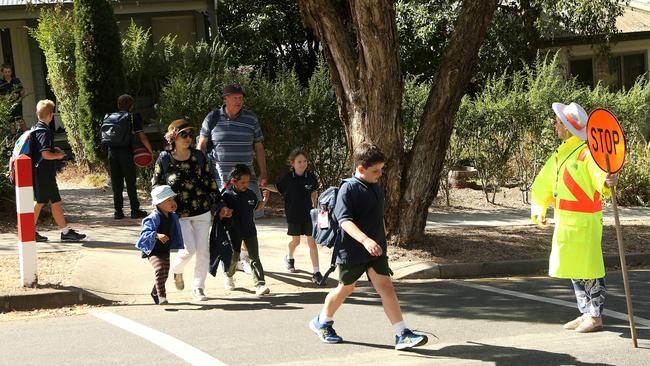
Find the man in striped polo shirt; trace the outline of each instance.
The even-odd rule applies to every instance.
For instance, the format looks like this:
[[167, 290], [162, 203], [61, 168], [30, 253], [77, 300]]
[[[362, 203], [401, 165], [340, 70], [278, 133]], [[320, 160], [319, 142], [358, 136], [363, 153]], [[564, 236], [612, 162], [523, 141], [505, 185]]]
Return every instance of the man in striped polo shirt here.
[[[239, 84], [229, 84], [224, 87], [223, 94], [224, 105], [211, 111], [205, 118], [201, 126], [198, 148], [206, 154], [215, 168], [215, 177], [220, 187], [226, 183], [231, 169], [238, 164], [248, 165], [252, 172], [251, 180], [249, 188], [261, 198], [259, 187], [265, 187], [267, 174], [265, 153], [263, 143], [263, 135], [257, 117], [253, 112], [242, 108], [245, 94]], [[256, 177], [253, 167], [253, 160], [255, 156], [259, 169], [259, 177]]]

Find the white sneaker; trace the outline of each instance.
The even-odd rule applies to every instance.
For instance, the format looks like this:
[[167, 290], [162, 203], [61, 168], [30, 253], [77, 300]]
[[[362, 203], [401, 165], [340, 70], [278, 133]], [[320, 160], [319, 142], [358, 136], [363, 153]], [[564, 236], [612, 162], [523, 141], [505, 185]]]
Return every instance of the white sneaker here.
[[204, 293], [202, 288], [197, 288], [193, 290], [193, 292], [195, 300], [200, 301], [206, 301], [207, 299], [207, 295], [206, 297]]
[[252, 268], [250, 263], [250, 259], [247, 257], [243, 257], [238, 264], [238, 267], [240, 263], [241, 264], [242, 270], [247, 274], [251, 274], [253, 273]]
[[226, 276], [224, 278], [224, 288], [229, 291], [234, 290], [235, 286], [235, 282], [234, 277], [230, 277]]
[[165, 305], [169, 304], [168, 300], [164, 297], [160, 296], [162, 297], [159, 297], [159, 305]]
[[270, 293], [270, 289], [267, 286], [263, 285], [257, 285], [255, 289], [256, 296], [261, 296], [266, 295]]

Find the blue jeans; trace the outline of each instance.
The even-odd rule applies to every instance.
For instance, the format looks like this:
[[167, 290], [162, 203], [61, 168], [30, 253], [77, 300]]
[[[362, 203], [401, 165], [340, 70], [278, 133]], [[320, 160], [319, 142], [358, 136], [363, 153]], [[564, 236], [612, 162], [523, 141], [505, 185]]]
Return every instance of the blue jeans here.
[[603, 311], [606, 294], [605, 278], [599, 278], [597, 279], [571, 279], [576, 296], [578, 308], [582, 314], [587, 314], [593, 317], [600, 317]]

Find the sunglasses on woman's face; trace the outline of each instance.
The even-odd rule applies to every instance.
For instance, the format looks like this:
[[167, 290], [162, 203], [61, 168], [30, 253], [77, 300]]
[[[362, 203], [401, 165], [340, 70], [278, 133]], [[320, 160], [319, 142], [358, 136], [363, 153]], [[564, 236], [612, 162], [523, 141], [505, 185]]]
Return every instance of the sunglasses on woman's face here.
[[184, 139], [187, 138], [191, 138], [192, 136], [189, 132], [185, 131], [181, 131], [178, 135], [179, 137]]

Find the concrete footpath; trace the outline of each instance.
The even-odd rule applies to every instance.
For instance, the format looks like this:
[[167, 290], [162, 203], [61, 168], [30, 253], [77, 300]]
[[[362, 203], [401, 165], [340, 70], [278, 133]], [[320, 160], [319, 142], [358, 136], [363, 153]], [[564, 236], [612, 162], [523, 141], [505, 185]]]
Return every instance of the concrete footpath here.
[[[12, 310], [46, 307], [57, 307], [77, 303], [121, 302], [131, 304], [152, 302], [149, 293], [154, 283], [153, 270], [148, 261], [141, 258], [140, 252], [133, 246], [140, 232], [139, 220], [112, 220], [112, 199], [109, 191], [90, 189], [61, 189], [66, 215], [73, 228], [87, 234], [88, 238], [80, 243], [63, 243], [59, 241], [57, 230], [39, 232], [51, 238], [50, 242], [38, 244], [38, 252], [76, 251], [79, 256], [68, 283], [62, 288], [39, 292], [38, 296], [26, 294], [6, 296], [0, 296], [0, 312]], [[319, 290], [311, 281], [311, 267], [308, 248], [304, 241], [297, 249], [295, 257], [298, 273], [288, 274], [284, 267], [283, 258], [286, 253], [288, 240], [284, 218], [265, 218], [257, 221], [261, 260], [265, 269], [267, 285], [273, 293], [298, 293]], [[396, 279], [415, 279], [454, 278], [538, 274], [547, 266], [546, 259], [489, 263], [471, 263], [439, 264], [431, 262], [390, 262]], [[469, 211], [452, 210], [443, 212], [432, 212], [426, 226], [508, 226], [529, 224], [528, 213], [515, 210], [485, 211]], [[191, 290], [194, 265], [194, 259], [185, 268], [185, 290], [177, 291], [170, 276], [167, 283], [168, 299], [175, 301], [188, 300], [192, 298]], [[223, 287], [223, 276], [220, 270], [216, 277], [207, 276], [205, 292], [208, 297], [219, 297], [229, 294]], [[234, 291], [239, 295], [254, 297], [252, 277], [239, 271], [235, 276], [237, 287]], [[16, 233], [0, 234], [0, 255], [17, 255]], [[650, 217], [650, 209], [622, 209], [621, 221], [632, 222]], [[332, 251], [322, 247], [319, 251], [321, 272], [325, 272], [329, 266]], [[628, 261], [632, 263], [650, 263], [650, 254], [630, 255]], [[618, 261], [617, 257], [607, 258], [614, 266]], [[330, 279], [328, 286], [333, 287], [337, 281]], [[611, 219], [611, 214], [606, 213], [606, 221]], [[336, 279], [337, 275], [335, 271], [330, 277]]]

